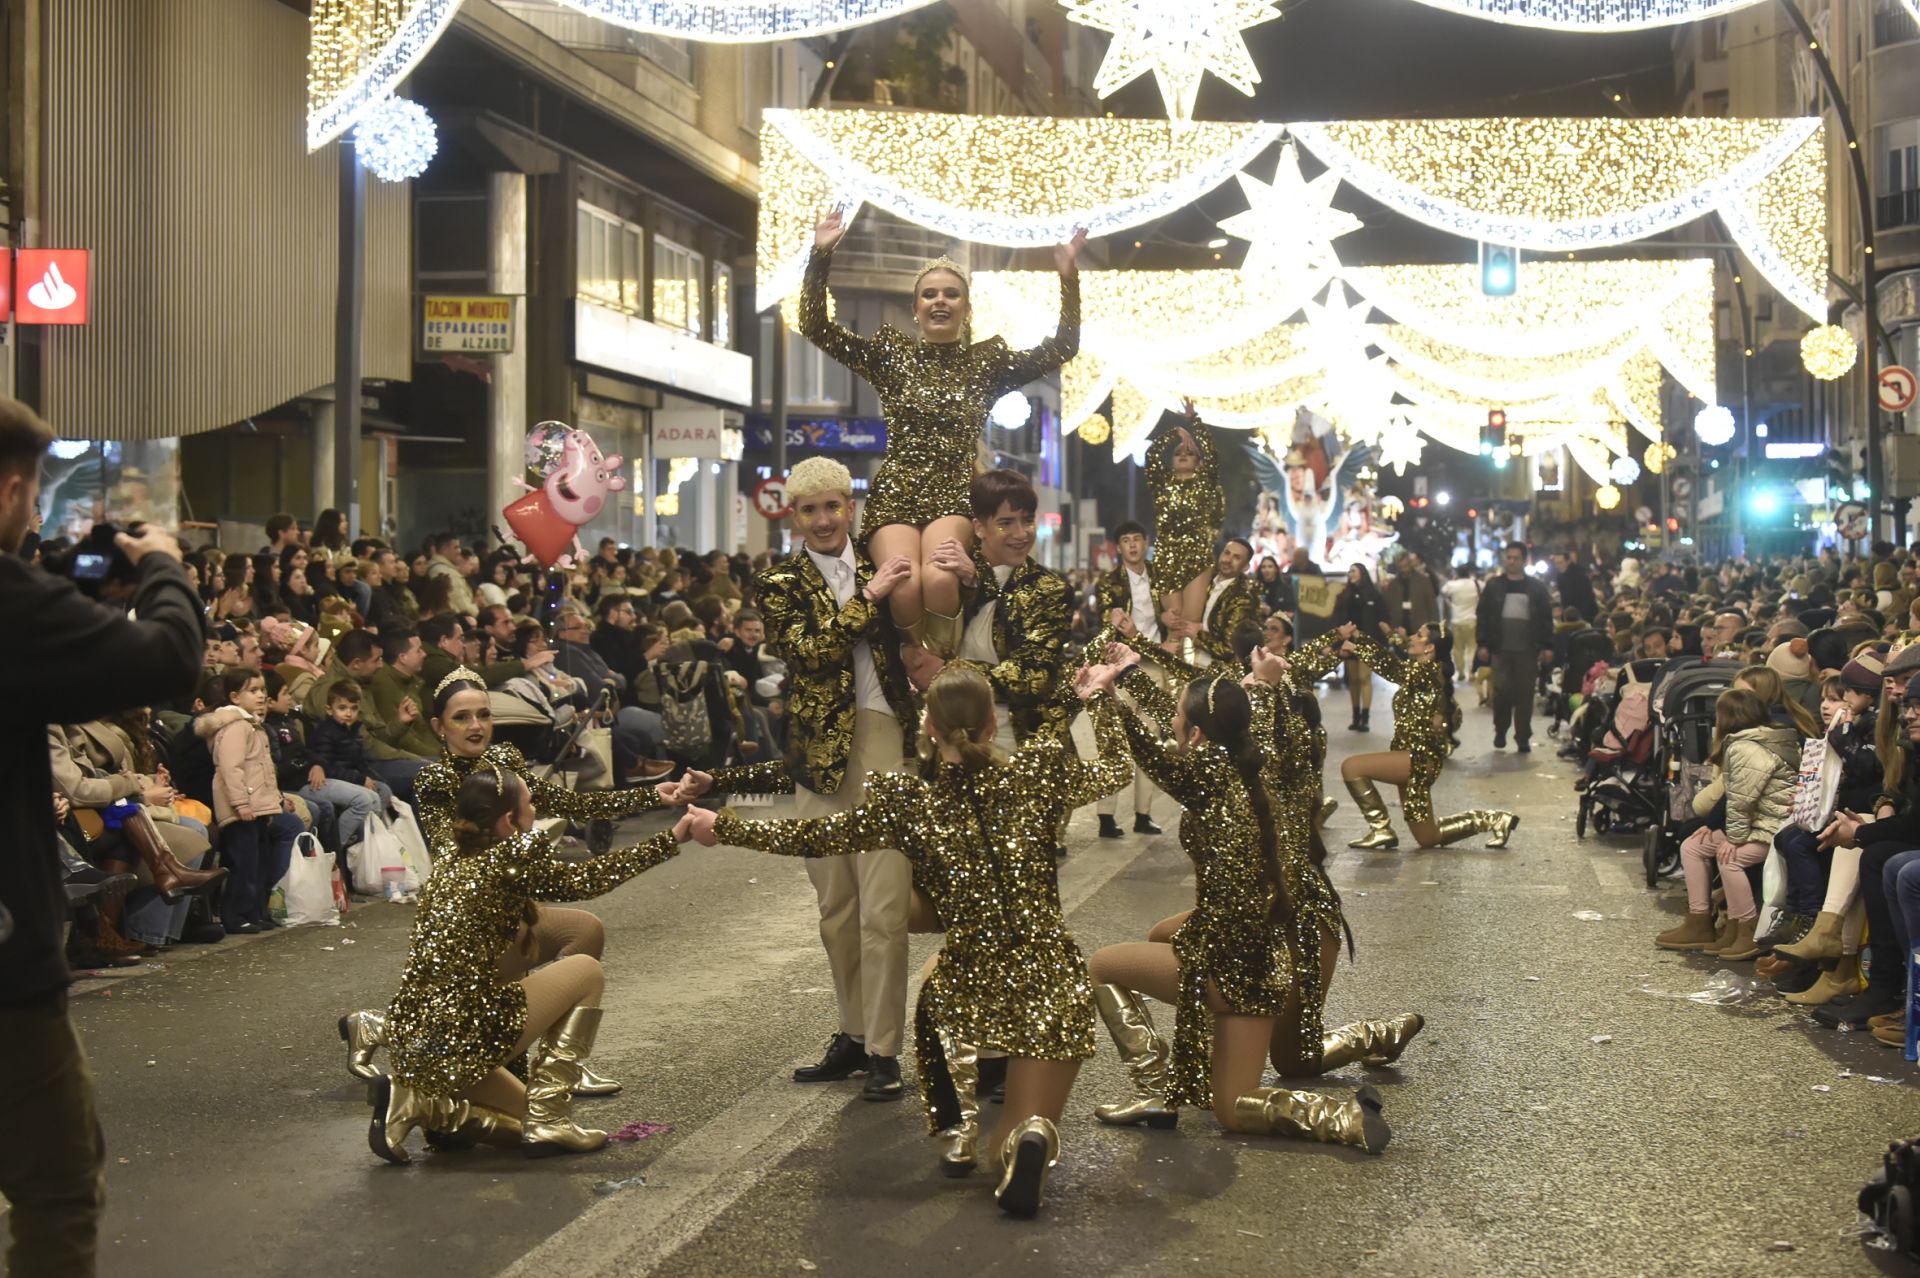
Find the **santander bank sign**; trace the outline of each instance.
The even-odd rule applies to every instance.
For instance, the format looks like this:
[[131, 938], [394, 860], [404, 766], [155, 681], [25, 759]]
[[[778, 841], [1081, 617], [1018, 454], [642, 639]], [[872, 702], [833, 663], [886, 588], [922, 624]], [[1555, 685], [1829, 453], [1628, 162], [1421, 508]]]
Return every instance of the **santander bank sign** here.
[[14, 252], [10, 282], [4, 269], [0, 269], [0, 321], [10, 316], [21, 324], [84, 325], [88, 321], [90, 251], [82, 249], [20, 249]]

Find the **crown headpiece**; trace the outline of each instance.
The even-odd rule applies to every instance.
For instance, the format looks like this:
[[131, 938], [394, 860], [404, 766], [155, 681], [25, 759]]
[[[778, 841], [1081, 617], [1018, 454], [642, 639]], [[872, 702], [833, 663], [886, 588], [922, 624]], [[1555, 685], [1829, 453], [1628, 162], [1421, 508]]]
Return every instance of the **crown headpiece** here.
[[483, 688], [487, 685], [484, 676], [462, 665], [450, 672], [436, 687], [433, 694], [436, 699], [450, 686], [459, 682], [471, 682]]
[[916, 275], [913, 291], [917, 294], [921, 283], [927, 274], [937, 271], [945, 271], [956, 275], [970, 291], [970, 281], [967, 271], [958, 263], [943, 255], [926, 263]]

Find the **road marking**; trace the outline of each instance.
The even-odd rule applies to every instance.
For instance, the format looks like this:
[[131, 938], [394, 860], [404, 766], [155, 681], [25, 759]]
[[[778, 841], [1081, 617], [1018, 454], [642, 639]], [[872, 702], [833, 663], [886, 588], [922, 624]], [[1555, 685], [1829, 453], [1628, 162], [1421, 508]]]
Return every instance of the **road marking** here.
[[[608, 1278], [649, 1273], [699, 1236], [740, 1197], [764, 1180], [782, 1161], [836, 1115], [859, 1101], [846, 1090], [797, 1086], [790, 1078], [791, 1067], [813, 1063], [809, 1057], [771, 1075], [713, 1120], [644, 1169], [647, 1186], [641, 1193], [616, 1193], [598, 1201], [502, 1272], [502, 1278], [546, 1278], [562, 1272], [573, 1278]], [[1062, 884], [1063, 913], [1070, 916], [1149, 849], [1141, 845], [1129, 855], [1111, 855], [1109, 844], [1084, 836], [1076, 856], [1065, 865], [1071, 882]], [[917, 1091], [903, 1103], [917, 1109]], [[909, 990], [909, 1009], [918, 988]]]

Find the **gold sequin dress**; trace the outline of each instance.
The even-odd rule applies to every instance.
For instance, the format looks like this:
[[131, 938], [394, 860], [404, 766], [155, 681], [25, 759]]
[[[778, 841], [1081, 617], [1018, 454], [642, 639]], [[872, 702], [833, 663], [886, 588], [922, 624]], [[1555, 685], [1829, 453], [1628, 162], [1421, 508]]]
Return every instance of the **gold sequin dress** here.
[[745, 821], [723, 810], [713, 832], [725, 844], [802, 857], [847, 855], [880, 848], [896, 848], [913, 863], [915, 887], [930, 901], [945, 929], [945, 943], [933, 972], [922, 987], [916, 1014], [918, 1072], [931, 1130], [937, 1130], [930, 1081], [945, 1069], [935, 1026], [974, 1046], [1032, 1058], [1070, 1061], [1094, 1053], [1094, 1011], [1087, 968], [1060, 911], [1055, 853], [1059, 823], [1071, 810], [1121, 789], [1131, 777], [1116, 699], [1103, 691], [1088, 702], [1099, 747], [1098, 759], [1086, 762], [1060, 737], [1042, 733], [1001, 764], [978, 772], [939, 762], [930, 777], [869, 773], [862, 805], [846, 813], [811, 820]]
[[466, 777], [479, 765], [515, 773], [527, 786], [537, 817], [544, 819], [558, 817], [582, 824], [592, 820], [616, 820], [658, 808], [661, 803], [653, 787], [625, 790], [575, 791], [536, 777], [519, 748], [502, 742], [490, 745], [479, 758], [466, 758], [448, 751], [418, 774], [415, 782], [417, 815], [432, 855], [437, 859], [451, 850], [454, 844], [452, 828], [457, 794]]
[[1410, 755], [1409, 779], [1401, 791], [1402, 814], [1409, 823], [1433, 821], [1432, 790], [1452, 749], [1449, 709], [1456, 715], [1447, 681], [1447, 671], [1436, 661], [1413, 660], [1398, 648], [1361, 631], [1353, 641], [1361, 661], [1397, 687], [1392, 704], [1395, 727], [1389, 749]]
[[1219, 480], [1219, 461], [1210, 430], [1196, 420], [1189, 428], [1201, 457], [1196, 473], [1182, 479], [1173, 473], [1173, 454], [1180, 444], [1180, 430], [1169, 426], [1149, 447], [1144, 470], [1153, 497], [1155, 514], [1153, 554], [1149, 567], [1154, 591], [1159, 598], [1183, 589], [1216, 564], [1215, 547], [1225, 516], [1225, 494]]
[[643, 845], [616, 850], [577, 866], [558, 860], [545, 837], [521, 833], [477, 852], [442, 851], [421, 894], [401, 983], [387, 1013], [386, 1045], [394, 1078], [435, 1096], [454, 1096], [478, 1084], [493, 1068], [505, 1065], [526, 1024], [526, 997], [520, 984], [499, 974], [499, 957], [528, 921], [536, 900], [582, 900], [602, 895], [630, 878], [678, 854], [672, 835], [664, 832]]
[[[1196, 906], [1170, 940], [1178, 963], [1180, 983], [1168, 1100], [1175, 1105], [1211, 1107], [1211, 1053], [1214, 1015], [1205, 995], [1210, 981], [1234, 1015], [1281, 1017], [1297, 979], [1290, 928], [1268, 916], [1271, 890], [1266, 879], [1259, 827], [1246, 786], [1225, 750], [1209, 742], [1184, 750], [1166, 741], [1123, 706], [1123, 723], [1135, 759], [1153, 782], [1183, 805], [1178, 837], [1196, 872]], [[1303, 916], [1313, 917], [1304, 895], [1295, 898]], [[1319, 941], [1316, 936], [1310, 962], [1319, 967]], [[1136, 682], [1127, 689], [1140, 695]]]
[[1055, 370], [1078, 353], [1080, 329], [1080, 292], [1077, 272], [1061, 276], [1061, 316], [1056, 334], [1031, 349], [1015, 351], [998, 335], [983, 342], [928, 343], [886, 324], [872, 338], [863, 338], [829, 319], [825, 293], [832, 254], [815, 248], [808, 261], [799, 308], [799, 330], [825, 353], [867, 381], [878, 395], [888, 430], [887, 450], [863, 506], [860, 537], [863, 547], [873, 531], [888, 525], [925, 526], [943, 516], [971, 517], [969, 490], [989, 407], [998, 399]]

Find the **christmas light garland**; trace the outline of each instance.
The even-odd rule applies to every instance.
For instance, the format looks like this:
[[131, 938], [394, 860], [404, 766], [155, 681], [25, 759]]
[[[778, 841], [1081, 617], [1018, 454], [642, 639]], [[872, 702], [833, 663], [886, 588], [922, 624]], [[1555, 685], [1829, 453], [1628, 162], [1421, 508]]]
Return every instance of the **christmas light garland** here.
[[1428, 5], [1476, 18], [1520, 26], [1584, 32], [1622, 32], [1687, 23], [1730, 12], [1762, 2], [1758, 0], [1420, 0]]
[[309, 26], [307, 149], [314, 150], [354, 127], [369, 110], [388, 100], [398, 85], [430, 50], [455, 15], [461, 0], [313, 0]]
[[934, 0], [558, 0], [562, 3], [618, 26], [659, 35], [711, 43], [746, 43], [808, 38], [873, 23], [928, 6]]

